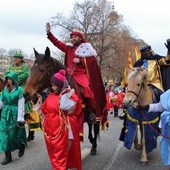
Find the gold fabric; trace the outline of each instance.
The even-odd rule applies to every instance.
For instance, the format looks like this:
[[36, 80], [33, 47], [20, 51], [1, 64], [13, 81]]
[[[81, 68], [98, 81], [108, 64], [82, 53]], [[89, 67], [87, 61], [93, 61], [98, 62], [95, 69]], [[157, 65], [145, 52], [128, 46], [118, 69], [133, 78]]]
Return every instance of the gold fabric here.
[[30, 129], [30, 131], [41, 130], [41, 118], [37, 110], [31, 110], [31, 111], [27, 119], [26, 120], [27, 123]]
[[162, 83], [162, 78], [160, 70], [160, 65], [170, 65], [166, 63], [166, 61], [168, 58], [169, 57], [170, 59], [170, 55], [167, 55], [166, 58], [159, 59], [158, 61], [156, 60], [148, 60], [148, 69], [150, 77], [149, 76], [148, 84], [151, 84], [155, 86], [161, 90], [164, 91]]

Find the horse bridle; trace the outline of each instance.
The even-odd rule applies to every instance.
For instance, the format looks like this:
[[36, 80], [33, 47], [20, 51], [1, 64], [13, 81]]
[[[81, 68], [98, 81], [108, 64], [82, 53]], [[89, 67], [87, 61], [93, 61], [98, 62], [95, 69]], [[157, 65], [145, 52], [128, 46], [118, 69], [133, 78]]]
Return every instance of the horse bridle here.
[[131, 90], [127, 90], [126, 94], [127, 93], [131, 93], [134, 94], [137, 98], [138, 99], [140, 95], [142, 90], [144, 87], [144, 83], [142, 82], [138, 93], [135, 93], [135, 92]]
[[47, 73], [45, 77], [41, 80], [41, 84], [39, 88], [40, 89], [41, 88], [48, 77], [49, 75], [53, 75], [53, 71], [51, 67], [51, 66], [50, 64], [47, 68]]

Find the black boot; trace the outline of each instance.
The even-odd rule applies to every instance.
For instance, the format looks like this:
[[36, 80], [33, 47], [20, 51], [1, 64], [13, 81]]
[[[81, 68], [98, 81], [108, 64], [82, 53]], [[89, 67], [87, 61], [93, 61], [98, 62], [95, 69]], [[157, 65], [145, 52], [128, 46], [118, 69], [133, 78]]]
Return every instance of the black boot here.
[[0, 163], [3, 165], [5, 165], [11, 162], [12, 162], [12, 160], [11, 151], [5, 151], [5, 159]]
[[30, 131], [29, 129], [29, 133], [27, 139], [28, 142], [34, 140], [34, 131]]
[[25, 144], [24, 143], [20, 143], [20, 147], [19, 151], [18, 156], [21, 157], [24, 155], [25, 151]]

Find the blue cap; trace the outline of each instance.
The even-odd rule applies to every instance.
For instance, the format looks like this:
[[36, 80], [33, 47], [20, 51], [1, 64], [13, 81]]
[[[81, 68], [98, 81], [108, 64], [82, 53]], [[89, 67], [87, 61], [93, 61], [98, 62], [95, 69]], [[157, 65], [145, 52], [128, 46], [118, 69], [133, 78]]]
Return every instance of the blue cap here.
[[151, 50], [151, 46], [149, 45], [144, 45], [146, 46], [143, 46], [140, 48], [140, 52], [143, 52], [147, 49]]

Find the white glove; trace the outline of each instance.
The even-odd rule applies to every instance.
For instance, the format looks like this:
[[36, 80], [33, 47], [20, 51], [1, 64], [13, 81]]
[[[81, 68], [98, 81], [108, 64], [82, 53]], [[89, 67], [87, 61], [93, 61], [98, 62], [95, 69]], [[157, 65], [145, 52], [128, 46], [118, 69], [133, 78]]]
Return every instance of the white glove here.
[[68, 97], [69, 99], [75, 91], [74, 89], [71, 89], [70, 92], [66, 93], [66, 94]]

